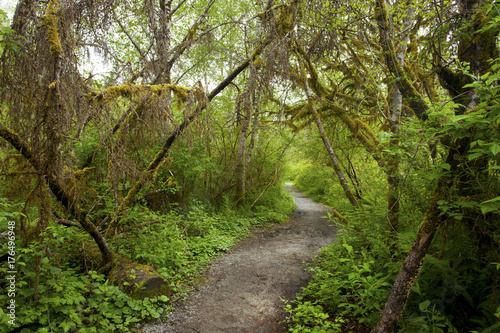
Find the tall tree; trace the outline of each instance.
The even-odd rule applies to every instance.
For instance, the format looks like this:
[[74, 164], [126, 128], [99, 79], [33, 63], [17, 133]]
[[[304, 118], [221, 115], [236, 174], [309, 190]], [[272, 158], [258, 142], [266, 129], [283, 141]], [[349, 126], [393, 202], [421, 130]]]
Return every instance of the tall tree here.
[[[411, 288], [421, 269], [422, 263], [437, 230], [445, 219], [439, 206], [442, 200], [446, 201], [452, 198], [451, 190], [456, 182], [462, 182], [464, 177], [459, 174], [469, 174], [467, 167], [467, 156], [474, 133], [469, 133], [460, 137], [450, 137], [450, 146], [446, 160], [450, 171], [440, 177], [434, 190], [433, 197], [418, 231], [412, 247], [394, 284], [385, 306], [373, 331], [378, 332], [393, 332], [404, 308]], [[482, 31], [485, 23], [480, 12], [481, 7], [485, 5], [477, 1], [460, 2], [460, 9], [463, 15], [467, 18], [463, 24], [471, 27], [471, 35], [464, 34], [460, 41], [459, 49], [463, 50], [465, 45], [466, 51], [459, 52], [458, 56], [460, 61], [467, 61], [471, 63], [471, 72], [476, 78], [478, 74], [485, 73], [491, 66], [490, 59], [496, 59], [497, 53], [495, 40], [496, 33]], [[397, 85], [417, 116], [424, 120], [428, 119], [429, 108], [407, 78], [407, 73], [396, 59], [396, 51], [392, 42], [386, 38], [389, 27], [389, 11], [385, 1], [379, 0], [376, 3], [376, 19], [378, 24], [386, 55], [386, 62], [393, 75], [399, 78]], [[476, 112], [477, 100], [470, 94], [469, 112]], [[460, 107], [454, 112], [458, 115], [463, 113]], [[469, 50], [474, 50], [478, 53], [472, 57]], [[462, 85], [459, 85], [458, 89], [463, 89]]]

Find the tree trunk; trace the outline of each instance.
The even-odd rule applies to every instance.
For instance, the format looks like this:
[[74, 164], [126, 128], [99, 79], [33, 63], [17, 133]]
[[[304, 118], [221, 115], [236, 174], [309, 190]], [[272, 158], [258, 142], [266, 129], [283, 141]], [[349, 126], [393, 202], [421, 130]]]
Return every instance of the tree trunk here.
[[[401, 179], [399, 171], [399, 160], [395, 155], [388, 155], [387, 168], [388, 194], [388, 211], [387, 216], [388, 224], [387, 229], [389, 234], [399, 231], [399, 211], [400, 189]], [[391, 116], [388, 120], [390, 124], [391, 137], [390, 142], [390, 149], [394, 150], [399, 148], [399, 129], [403, 103], [402, 99], [403, 97], [397, 85], [393, 84], [393, 99], [392, 112]], [[403, 33], [396, 56], [400, 66], [404, 68], [405, 49], [409, 42], [409, 35], [406, 31], [410, 28], [415, 11], [412, 6], [406, 10], [406, 15], [403, 20]], [[381, 43], [383, 41], [381, 36]]]
[[355, 207], [359, 207], [359, 206], [354, 196], [351, 191], [347, 180], [342, 171], [334, 151], [325, 132], [318, 113], [314, 110], [313, 110], [315, 121], [321, 138], [322, 138], [323, 142], [332, 162], [334, 170], [344, 191], [346, 196], [351, 204]]
[[255, 66], [251, 64], [249, 80], [247, 84], [247, 88], [242, 97], [240, 105], [237, 105], [237, 108], [243, 109], [243, 116], [240, 122], [240, 129], [237, 152], [237, 159], [235, 181], [236, 179], [236, 192], [235, 201], [238, 206], [244, 206], [245, 202], [245, 191], [247, 160], [246, 151], [247, 153], [247, 138], [250, 126], [251, 118], [251, 112], [253, 108], [253, 100], [252, 96], [255, 92], [256, 72]]
[[449, 149], [449, 151], [446, 163], [450, 165], [450, 173], [439, 178], [438, 183], [434, 190], [432, 199], [421, 224], [418, 231], [412, 247], [402, 266], [390, 293], [386, 304], [372, 332], [377, 333], [389, 333], [394, 331], [397, 323], [402, 313], [411, 289], [422, 268], [422, 263], [436, 232], [442, 221], [446, 218], [439, 208], [438, 202], [441, 200], [449, 200], [449, 193], [456, 180], [456, 176], [459, 171], [463, 156], [466, 156], [468, 148], [467, 142], [468, 138], [466, 137], [455, 142], [454, 147]]
[[[235, 201], [238, 206], [244, 206], [245, 202], [245, 193], [246, 171], [246, 149], [247, 138], [250, 122], [251, 115], [250, 114], [250, 108], [244, 104], [243, 108], [244, 114], [241, 120], [240, 129], [237, 152], [237, 162], [235, 170], [236, 190]], [[246, 104], [245, 102], [242, 103]]]
[[441, 211], [439, 210], [437, 202], [445, 197], [450, 186], [450, 179], [447, 177], [442, 177], [439, 181], [435, 189], [431, 203], [425, 215], [410, 252], [404, 262], [391, 291], [387, 301], [376, 325], [372, 332], [377, 333], [389, 333], [395, 331], [396, 324], [401, 315], [412, 287], [421, 269], [423, 260], [427, 252], [436, 231], [442, 220]]
[[246, 156], [246, 161], [247, 165], [250, 163], [254, 147], [257, 140], [259, 129], [260, 106], [262, 99], [262, 85], [259, 85], [257, 89], [257, 96], [253, 95], [252, 98], [252, 102], [254, 111], [252, 123], [252, 131], [250, 136], [250, 140], [247, 151]]
[[321, 138], [332, 162], [335, 172], [344, 191], [346, 196], [351, 204], [355, 207], [360, 207], [356, 200], [350, 189], [348, 182], [342, 171], [335, 153], [330, 143], [328, 138], [325, 133], [320, 117], [314, 106], [309, 87], [307, 80], [304, 83], [304, 89], [309, 102], [309, 106], [313, 115], [316, 124]]
[[[94, 240], [98, 246], [102, 254], [102, 261], [103, 267], [112, 263], [113, 255], [104, 237], [99, 232], [95, 225], [87, 218], [87, 213], [78, 206], [74, 198], [67, 193], [52, 170], [47, 170], [45, 177], [48, 186], [56, 198], [79, 223], [82, 227]], [[0, 124], [0, 137], [3, 137], [7, 141], [27, 159], [36, 171], [41, 171], [41, 164], [34, 156], [29, 147], [15, 132]]]

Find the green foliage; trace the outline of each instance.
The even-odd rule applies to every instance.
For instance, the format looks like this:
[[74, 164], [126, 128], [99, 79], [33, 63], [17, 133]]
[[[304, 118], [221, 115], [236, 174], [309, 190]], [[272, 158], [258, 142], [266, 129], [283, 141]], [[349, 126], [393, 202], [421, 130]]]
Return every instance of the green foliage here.
[[400, 331], [401, 333], [410, 331], [411, 332], [424, 332], [443, 333], [447, 332], [454, 333], [458, 333], [457, 329], [452, 325], [448, 319], [437, 310], [435, 305], [430, 306], [431, 302], [427, 300], [419, 304], [419, 309], [423, 315], [417, 316], [413, 316], [409, 318], [405, 321], [405, 328]]
[[[291, 194], [287, 191], [282, 183], [279, 183], [270, 187], [260, 198], [255, 207], [254, 212], [256, 218], [262, 220], [267, 220], [270, 222], [280, 222], [286, 219], [291, 212], [296, 208]], [[249, 201], [253, 202], [253, 195]]]
[[12, 202], [6, 198], [0, 198], [0, 232], [7, 230], [8, 222], [11, 221], [18, 221], [19, 217], [24, 215], [18, 211], [22, 208], [22, 203], [16, 203]]
[[[22, 248], [16, 259], [16, 324], [10, 328], [19, 328], [23, 332], [70, 332], [78, 330], [82, 332], [129, 332], [131, 327], [144, 320], [157, 318], [165, 311], [168, 298], [164, 296], [141, 300], [136, 300], [126, 295], [115, 286], [110, 285], [103, 275], [92, 272], [85, 273], [78, 267], [70, 267], [69, 264], [76, 264], [64, 257], [64, 248], [70, 242], [74, 242], [76, 236], [74, 232], [61, 226], [50, 227], [41, 235], [46, 238], [44, 243], [33, 242], [26, 248]], [[9, 319], [3, 309], [10, 298], [3, 293], [0, 297], [0, 324], [6, 325]], [[37, 275], [34, 269], [39, 264], [39, 280], [36, 284]], [[2, 273], [6, 274], [7, 268], [1, 268]]]
[[309, 167], [301, 172], [295, 180], [294, 185], [300, 190], [304, 191], [306, 195], [316, 201], [324, 203], [328, 205], [332, 205], [332, 201], [328, 195], [329, 190], [336, 184], [333, 179], [333, 168], [311, 165]]
[[22, 45], [19, 41], [15, 40], [14, 35], [15, 31], [8, 27], [7, 13], [0, 8], [0, 51], [11, 51], [17, 53], [21, 52]]
[[329, 315], [325, 313], [321, 305], [314, 305], [311, 301], [306, 301], [301, 303], [294, 308], [288, 303], [285, 310], [289, 313], [294, 315], [293, 316], [290, 322], [290, 326], [289, 332], [297, 333], [301, 333], [305, 332], [310, 333], [335, 332], [341, 332], [341, 326], [342, 320], [340, 319], [334, 322], [331, 320]]
[[[322, 329], [326, 331], [335, 327], [339, 331], [344, 331], [347, 327], [361, 331], [370, 327], [375, 323], [392, 286], [391, 282], [395, 277], [400, 265], [393, 257], [389, 247], [385, 245], [383, 233], [379, 232], [367, 234], [369, 225], [358, 225], [356, 231], [362, 229], [362, 233], [354, 232], [348, 225], [339, 230], [339, 241], [321, 249], [314, 267], [309, 268], [313, 275], [308, 285], [298, 299], [298, 303], [295, 309], [288, 308], [293, 314], [290, 324], [290, 332], [299, 332], [302, 327], [319, 327], [318, 332]], [[327, 321], [326, 318], [335, 318], [335, 321]]]

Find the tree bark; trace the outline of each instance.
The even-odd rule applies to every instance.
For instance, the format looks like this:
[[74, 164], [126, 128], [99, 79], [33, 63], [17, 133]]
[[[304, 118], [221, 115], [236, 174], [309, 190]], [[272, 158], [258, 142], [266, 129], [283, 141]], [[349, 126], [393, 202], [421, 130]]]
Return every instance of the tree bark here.
[[[110, 248], [105, 239], [99, 232], [96, 227], [88, 218], [87, 213], [78, 206], [74, 199], [66, 192], [56, 176], [50, 168], [45, 174], [46, 181], [49, 188], [56, 198], [79, 223], [82, 227], [94, 240], [98, 246], [102, 254], [102, 262], [103, 266], [111, 264], [113, 259], [113, 255]], [[41, 162], [35, 158], [29, 147], [15, 132], [0, 124], [0, 136], [4, 138], [7, 141], [26, 158], [36, 171], [40, 171], [42, 168]]]
[[237, 162], [235, 170], [236, 190], [236, 194], [235, 199], [237, 206], [244, 206], [245, 202], [246, 191], [245, 187], [246, 181], [247, 155], [246, 157], [247, 149], [247, 138], [250, 127], [251, 117], [251, 112], [253, 108], [252, 98], [251, 96], [255, 94], [256, 71], [255, 66], [251, 64], [250, 71], [249, 80], [247, 84], [247, 88], [242, 97], [242, 103], [236, 107], [242, 107], [243, 111], [243, 116], [240, 122], [240, 129], [237, 152]]
[[[394, 155], [388, 155], [387, 168], [388, 196], [388, 207], [387, 218], [388, 224], [387, 228], [389, 235], [393, 232], [399, 232], [399, 227], [400, 189], [401, 179], [399, 171], [399, 159]], [[395, 150], [399, 148], [399, 135], [400, 119], [402, 111], [403, 101], [403, 97], [397, 85], [393, 84], [393, 97], [392, 114], [388, 120], [390, 124], [391, 138], [389, 143], [390, 149]], [[409, 42], [409, 34], [405, 31], [409, 30], [415, 11], [411, 6], [407, 9], [405, 18], [403, 20], [403, 34], [396, 55], [396, 59], [400, 66], [404, 69], [404, 63], [406, 46]], [[386, 36], [381, 37], [381, 43], [384, 43]]]
[[333, 165], [333, 167], [337, 176], [346, 196], [351, 204], [355, 207], [360, 207], [356, 200], [350, 189], [348, 182], [341, 169], [339, 162], [327, 136], [326, 135], [321, 121], [319, 115], [315, 109], [314, 111], [314, 106], [312, 106], [315, 120], [320, 136], [322, 139], [325, 147], [329, 155]]

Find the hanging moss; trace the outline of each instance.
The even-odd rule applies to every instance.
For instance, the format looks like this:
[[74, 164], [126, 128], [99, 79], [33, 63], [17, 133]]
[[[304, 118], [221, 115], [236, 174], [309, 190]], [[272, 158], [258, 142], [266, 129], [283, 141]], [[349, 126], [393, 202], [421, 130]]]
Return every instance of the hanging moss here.
[[167, 157], [162, 161], [154, 171], [153, 174], [153, 181], [155, 181], [156, 180], [158, 171], [163, 168], [167, 169], [170, 168], [171, 162], [172, 162], [170, 157]]
[[377, 145], [378, 145], [378, 139], [371, 129], [364, 121], [360, 119], [356, 119], [356, 123], [359, 130], [363, 130], [363, 133], [368, 136], [374, 147]]
[[194, 24], [192, 28], [191, 28], [188, 33], [188, 37], [191, 41], [193, 39], [199, 27], [199, 24], [197, 23], [195, 24]]
[[47, 37], [50, 44], [50, 48], [52, 56], [58, 56], [62, 54], [62, 48], [59, 36], [58, 29], [58, 22], [59, 18], [58, 15], [59, 5], [57, 0], [50, 0], [49, 4], [48, 4], [46, 13], [41, 17], [42, 24], [44, 25], [47, 31]]
[[261, 57], [258, 55], [255, 56], [254, 65], [258, 68], [264, 65], [265, 64]]
[[75, 178], [82, 181], [88, 179], [92, 174], [96, 168], [97, 167], [86, 167], [88, 168], [83, 168], [85, 169], [75, 171], [73, 175], [74, 175]]
[[404, 98], [408, 103], [416, 116], [422, 120], [426, 120], [428, 117], [427, 112], [429, 108], [426, 102], [420, 94], [415, 88], [412, 82], [409, 80], [407, 68], [403, 68], [397, 60], [395, 47], [392, 39], [388, 37], [390, 24], [389, 17], [389, 11], [385, 1], [376, 0], [375, 13], [374, 17], [378, 23], [381, 39], [381, 43], [383, 47], [386, 63], [391, 73], [397, 78], [396, 82], [397, 86]]
[[291, 9], [291, 5], [289, 4], [282, 8], [277, 19], [277, 24], [280, 35], [283, 35], [287, 33], [293, 26], [293, 21]]
[[[308, 80], [309, 85], [318, 97], [322, 97], [326, 96], [330, 93], [326, 87], [319, 81], [319, 76], [317, 71], [315, 67], [312, 63], [308, 54], [296, 40], [294, 46], [295, 51], [303, 58], [307, 66], [307, 72], [309, 73], [310, 77]], [[305, 72], [300, 79], [305, 80]]]
[[104, 103], [105, 104], [114, 101], [120, 97], [128, 97], [139, 96], [150, 93], [160, 96], [167, 93], [173, 92], [180, 102], [184, 103], [188, 98], [191, 89], [182, 86], [170, 84], [161, 84], [157, 85], [125, 85], [109, 87], [109, 88], [87, 94], [87, 97], [94, 102], [98, 104]]

